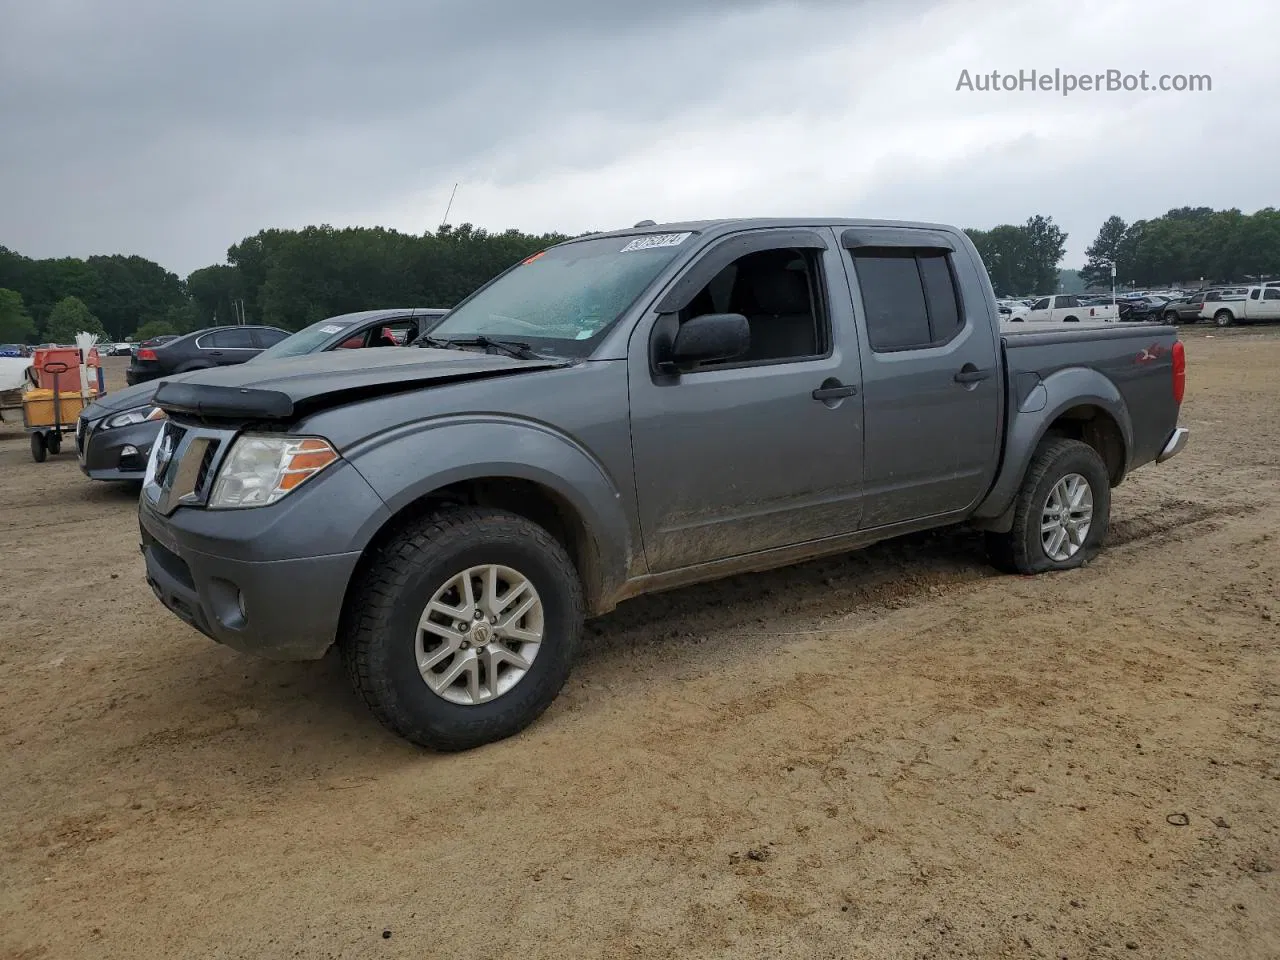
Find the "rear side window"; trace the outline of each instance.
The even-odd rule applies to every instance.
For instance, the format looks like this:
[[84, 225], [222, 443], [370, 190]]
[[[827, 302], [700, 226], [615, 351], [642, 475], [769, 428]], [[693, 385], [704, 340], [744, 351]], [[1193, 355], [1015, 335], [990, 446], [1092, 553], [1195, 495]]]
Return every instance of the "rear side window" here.
[[863, 248], [854, 252], [853, 260], [860, 288], [869, 343], [875, 352], [890, 352], [939, 346], [953, 339], [965, 323], [949, 257], [944, 251], [931, 250]]
[[201, 339], [200, 346], [204, 348], [223, 349], [254, 348], [253, 340], [251, 331], [247, 329], [227, 329], [216, 331]]
[[1263, 293], [1263, 300], [1280, 300], [1280, 288], [1267, 288]]

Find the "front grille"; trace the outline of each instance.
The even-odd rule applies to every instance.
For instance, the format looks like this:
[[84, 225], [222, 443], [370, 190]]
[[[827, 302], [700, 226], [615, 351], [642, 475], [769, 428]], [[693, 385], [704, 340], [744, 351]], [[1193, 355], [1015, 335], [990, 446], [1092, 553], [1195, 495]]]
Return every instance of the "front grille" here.
[[199, 468], [194, 485], [194, 492], [203, 497], [211, 469], [221, 442], [217, 440], [211, 440], [206, 447]]

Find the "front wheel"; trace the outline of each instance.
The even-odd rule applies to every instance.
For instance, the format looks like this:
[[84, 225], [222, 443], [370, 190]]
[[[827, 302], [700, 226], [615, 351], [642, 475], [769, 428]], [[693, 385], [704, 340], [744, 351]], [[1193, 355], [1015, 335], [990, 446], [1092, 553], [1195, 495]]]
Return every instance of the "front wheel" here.
[[517, 515], [488, 509], [455, 506], [413, 521], [376, 551], [350, 594], [338, 643], [353, 684], [377, 718], [392, 731], [420, 746], [442, 751], [466, 750], [511, 736], [533, 723], [555, 699], [568, 677], [581, 635], [584, 607], [580, 579], [565, 549], [543, 528]]
[[1080, 567], [1095, 555], [1106, 534], [1109, 523], [1110, 483], [1105, 463], [1094, 449], [1081, 441], [1061, 438], [1043, 440], [1033, 457], [1015, 501], [1013, 526], [1008, 533], [987, 533], [988, 553], [994, 565], [1007, 572], [1028, 575]]

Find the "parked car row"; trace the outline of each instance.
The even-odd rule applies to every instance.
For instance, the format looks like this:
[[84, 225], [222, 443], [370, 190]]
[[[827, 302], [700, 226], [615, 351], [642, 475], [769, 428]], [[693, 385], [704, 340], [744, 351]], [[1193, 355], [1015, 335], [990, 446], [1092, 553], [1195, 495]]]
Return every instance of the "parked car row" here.
[[[106, 395], [85, 409], [76, 423], [76, 448], [81, 469], [90, 479], [112, 481], [141, 481], [150, 451], [164, 419], [164, 413], [152, 403], [159, 383], [180, 379], [196, 371], [337, 349], [402, 345], [415, 339], [425, 321], [443, 316], [446, 310], [430, 308], [405, 308], [348, 314], [323, 320], [292, 334], [274, 327], [231, 326], [208, 328], [188, 334], [144, 342], [126, 374], [130, 387]], [[225, 345], [251, 343], [245, 348]], [[269, 340], [270, 346], [256, 346]]]

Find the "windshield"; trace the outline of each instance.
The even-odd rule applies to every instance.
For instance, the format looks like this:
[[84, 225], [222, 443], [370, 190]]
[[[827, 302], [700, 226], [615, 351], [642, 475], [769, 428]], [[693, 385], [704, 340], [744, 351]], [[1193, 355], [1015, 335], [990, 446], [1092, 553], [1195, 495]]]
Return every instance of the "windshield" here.
[[677, 233], [589, 239], [554, 247], [529, 257], [458, 306], [425, 335], [435, 339], [464, 339], [478, 335], [526, 342], [540, 352], [571, 356], [587, 356], [597, 341], [681, 250], [691, 233]]
[[254, 359], [266, 360], [310, 354], [336, 334], [356, 323], [356, 319], [340, 318], [333, 318], [317, 322], [294, 333], [259, 353]]

